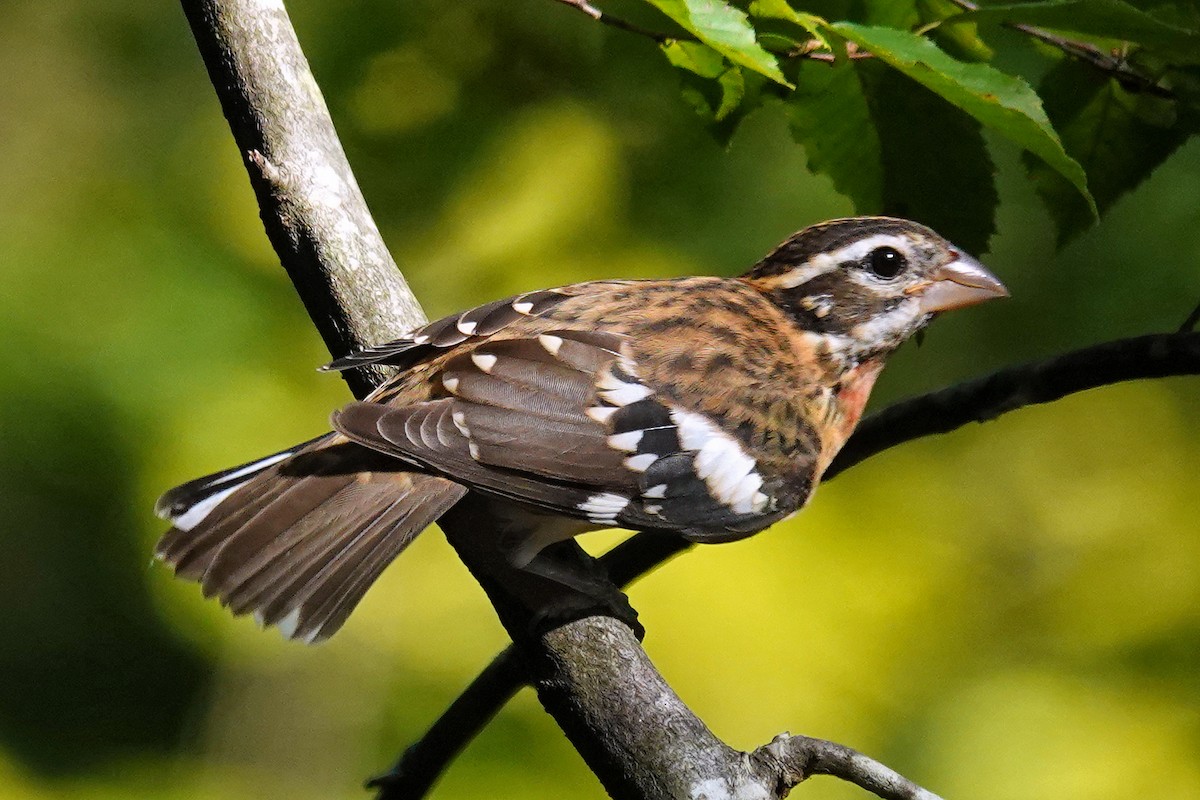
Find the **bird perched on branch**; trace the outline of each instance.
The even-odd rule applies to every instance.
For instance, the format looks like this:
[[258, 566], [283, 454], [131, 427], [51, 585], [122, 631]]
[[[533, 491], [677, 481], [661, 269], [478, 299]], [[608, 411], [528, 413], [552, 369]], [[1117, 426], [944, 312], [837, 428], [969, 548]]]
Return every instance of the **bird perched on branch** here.
[[382, 570], [421, 532], [469, 493], [485, 501], [512, 564], [526, 566], [543, 547], [606, 526], [674, 532], [695, 542], [725, 542], [749, 536], [800, 510], [857, 423], [886, 357], [941, 312], [1005, 296], [1008, 291], [987, 269], [924, 226], [905, 220], [877, 217], [836, 220], [806, 228], [785, 241], [741, 277], [591, 282], [526, 293], [432, 322], [399, 340], [347, 356], [326, 367], [335, 371], [372, 363], [395, 365], [400, 372], [366, 398], [333, 413], [334, 432], [275, 455], [182, 485], [162, 496], [156, 511], [174, 525], [157, 546], [156, 555], [238, 614], [249, 613], [292, 638], [313, 642], [334, 634]]

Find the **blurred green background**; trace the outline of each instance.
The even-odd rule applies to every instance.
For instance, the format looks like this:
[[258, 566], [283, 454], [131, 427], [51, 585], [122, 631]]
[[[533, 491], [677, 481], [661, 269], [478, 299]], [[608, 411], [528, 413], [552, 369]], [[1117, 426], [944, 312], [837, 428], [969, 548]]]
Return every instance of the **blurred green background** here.
[[[308, 650], [225, 614], [148, 557], [162, 526], [150, 513], [155, 496], [174, 483], [278, 449], [323, 430], [329, 411], [350, 398], [340, 380], [313, 371], [327, 356], [267, 243], [238, 157], [177, 4], [152, 0], [5, 0], [0, 22], [0, 610], [0, 798], [358, 798], [360, 779], [386, 767], [506, 640], [484, 597], [435, 531], [392, 568], [333, 642]], [[948, 798], [1200, 798], [1200, 525], [1200, 379], [1179, 379], [1109, 388], [890, 452], [830, 483], [801, 517], [746, 542], [692, 552], [644, 581], [631, 594], [649, 630], [646, 645], [669, 680], [721, 737], [750, 749], [783, 730], [840, 740], [874, 755]], [[590, 278], [738, 272], [795, 228], [852, 210], [824, 179], [809, 175], [778, 114], [758, 112], [723, 152], [678, 99], [677, 80], [649, 42], [604, 30], [558, 3], [290, 0], [294, 20], [384, 235], [432, 317], [520, 290]], [[1053, 231], [1010, 146], [995, 143], [1002, 207], [987, 263], [1011, 286], [1014, 299], [940, 320], [923, 348], [902, 350], [877, 390], [876, 404], [1012, 363], [1113, 337], [1176, 328], [1200, 296], [1200, 142], [1191, 142], [1090, 232], [1056, 255]], [[603, 797], [594, 778], [526, 691], [450, 769], [436, 798]], [[863, 797], [829, 778], [798, 788], [799, 798]]]

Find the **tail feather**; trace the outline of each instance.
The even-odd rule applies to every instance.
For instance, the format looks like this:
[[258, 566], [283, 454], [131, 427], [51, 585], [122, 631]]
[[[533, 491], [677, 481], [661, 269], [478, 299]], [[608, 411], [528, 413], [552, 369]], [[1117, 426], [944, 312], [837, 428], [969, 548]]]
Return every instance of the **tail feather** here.
[[466, 493], [466, 488], [442, 478], [408, 471], [403, 463], [331, 434], [268, 457], [184, 484], [163, 495], [155, 510], [175, 526], [157, 543], [156, 556], [174, 567], [178, 576], [199, 581], [206, 596], [215, 596], [235, 614], [253, 613], [262, 625], [277, 625], [286, 636], [312, 642], [326, 639], [340, 627], [384, 568], [420, 533]]

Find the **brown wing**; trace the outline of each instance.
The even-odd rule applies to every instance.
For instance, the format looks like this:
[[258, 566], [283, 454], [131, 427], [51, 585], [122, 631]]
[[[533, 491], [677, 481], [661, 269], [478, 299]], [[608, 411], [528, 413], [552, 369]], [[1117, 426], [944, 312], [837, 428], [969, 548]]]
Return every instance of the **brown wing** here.
[[405, 367], [413, 365], [466, 342], [483, 340], [516, 323], [545, 314], [571, 295], [572, 286], [561, 289], [540, 290], [496, 301], [439, 319], [413, 331], [408, 336], [338, 358], [321, 369], [325, 371], [339, 371], [374, 363]]
[[680, 407], [640, 380], [624, 335], [552, 329], [534, 337], [489, 341], [446, 361], [439, 377], [449, 396], [399, 408], [381, 403], [354, 403], [333, 416], [334, 426], [347, 437], [376, 450], [401, 458], [481, 491], [603, 526], [672, 530], [707, 541], [737, 538], [753, 533], [795, 509], [778, 499], [792, 496], [780, 477], [763, 474], [754, 459], [712, 419]]

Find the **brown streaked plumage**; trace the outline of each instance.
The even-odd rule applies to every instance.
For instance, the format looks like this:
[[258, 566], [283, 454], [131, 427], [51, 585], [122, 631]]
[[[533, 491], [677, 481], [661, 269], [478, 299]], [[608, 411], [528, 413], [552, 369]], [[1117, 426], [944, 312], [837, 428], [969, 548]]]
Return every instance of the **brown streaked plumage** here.
[[161, 498], [157, 511], [176, 526], [161, 539], [156, 554], [227, 606], [310, 642], [335, 633], [381, 570], [422, 530], [469, 493], [490, 504], [512, 563], [525, 566], [543, 546], [589, 530], [612, 526], [669, 531], [702, 543], [741, 539], [800, 509], [857, 423], [885, 357], [938, 313], [1007, 294], [986, 269], [923, 226], [891, 218], [856, 218], [815, 225], [789, 238], [740, 279], [701, 277], [652, 281], [600, 281], [544, 290], [494, 302], [429, 324], [400, 340], [337, 360], [332, 369], [374, 362], [397, 365], [402, 372], [368, 397], [333, 414], [335, 432], [280, 454], [178, 487]]

